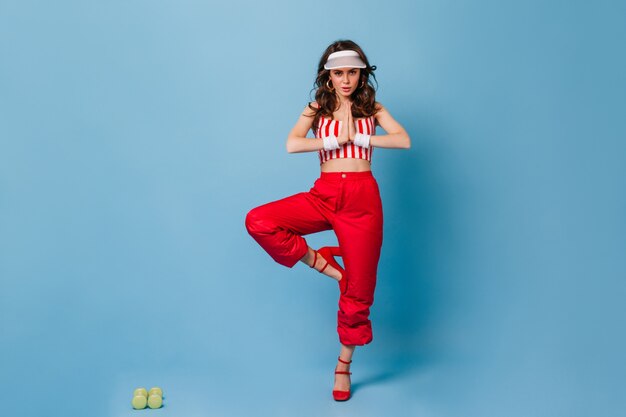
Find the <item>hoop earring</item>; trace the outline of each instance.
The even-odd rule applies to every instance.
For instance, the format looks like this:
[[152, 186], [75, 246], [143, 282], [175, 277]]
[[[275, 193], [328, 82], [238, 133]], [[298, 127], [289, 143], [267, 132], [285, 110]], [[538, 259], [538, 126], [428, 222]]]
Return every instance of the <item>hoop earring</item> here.
[[365, 84], [364, 81], [362, 81], [360, 87], [361, 88], [363, 88], [364, 84]]
[[334, 91], [334, 89], [331, 85], [327, 84], [331, 81], [330, 80], [329, 78], [326, 83], [327, 88], [331, 91]]

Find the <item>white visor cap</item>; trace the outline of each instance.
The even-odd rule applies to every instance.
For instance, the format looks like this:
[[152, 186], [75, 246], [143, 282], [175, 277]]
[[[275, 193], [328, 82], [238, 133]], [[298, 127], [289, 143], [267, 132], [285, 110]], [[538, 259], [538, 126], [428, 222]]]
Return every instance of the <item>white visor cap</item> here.
[[347, 67], [354, 68], [366, 68], [365, 63], [361, 60], [360, 56], [357, 51], [351, 50], [345, 50], [341, 51], [338, 51], [330, 54], [323, 68], [329, 70], [331, 69]]

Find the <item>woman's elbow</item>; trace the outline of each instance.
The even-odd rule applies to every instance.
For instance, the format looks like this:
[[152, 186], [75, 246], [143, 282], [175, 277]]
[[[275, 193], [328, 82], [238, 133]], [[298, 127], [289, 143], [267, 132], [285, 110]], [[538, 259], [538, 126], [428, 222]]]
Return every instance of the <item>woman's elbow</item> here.
[[411, 147], [411, 140], [408, 134], [405, 134], [405, 139], [403, 143], [403, 149], [410, 149]]
[[295, 145], [294, 141], [290, 140], [292, 138], [287, 138], [286, 145], [286, 149], [287, 153], [292, 153], [296, 152]]

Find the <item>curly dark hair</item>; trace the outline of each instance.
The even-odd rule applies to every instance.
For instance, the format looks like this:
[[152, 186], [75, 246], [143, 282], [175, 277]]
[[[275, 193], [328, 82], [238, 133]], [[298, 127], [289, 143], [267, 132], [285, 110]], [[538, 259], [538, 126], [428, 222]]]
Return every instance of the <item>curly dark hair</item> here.
[[376, 82], [376, 86], [378, 86], [374, 73], [376, 66], [370, 66], [368, 59], [361, 48], [354, 42], [350, 40], [337, 40], [327, 47], [320, 59], [318, 66], [318, 70], [316, 79], [314, 83], [314, 87], [311, 91], [316, 90], [315, 97], [315, 101], [319, 104], [319, 108], [314, 108], [310, 102], [308, 106], [314, 113], [314, 118], [312, 124], [313, 133], [317, 135], [317, 127], [321, 115], [332, 118], [334, 111], [338, 109], [340, 103], [337, 98], [335, 91], [328, 88], [327, 83], [330, 79], [330, 70], [324, 69], [324, 65], [331, 53], [344, 50], [354, 50], [359, 54], [362, 61], [366, 64], [366, 68], [360, 68], [360, 74], [359, 85], [352, 95], [352, 115], [356, 118], [369, 117], [377, 113], [380, 109], [376, 106], [375, 97], [376, 90], [370, 83], [370, 76]]

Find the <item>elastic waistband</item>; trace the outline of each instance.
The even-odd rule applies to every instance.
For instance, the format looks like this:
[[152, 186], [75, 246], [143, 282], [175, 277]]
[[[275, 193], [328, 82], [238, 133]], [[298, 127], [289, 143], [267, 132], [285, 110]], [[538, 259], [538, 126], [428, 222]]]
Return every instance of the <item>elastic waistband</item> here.
[[359, 180], [370, 179], [374, 178], [372, 171], [362, 171], [358, 172], [354, 171], [350, 171], [346, 172], [321, 172], [320, 179], [324, 180], [333, 181]]

